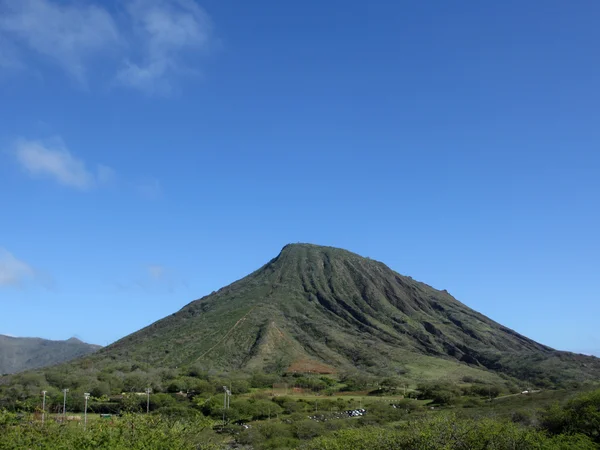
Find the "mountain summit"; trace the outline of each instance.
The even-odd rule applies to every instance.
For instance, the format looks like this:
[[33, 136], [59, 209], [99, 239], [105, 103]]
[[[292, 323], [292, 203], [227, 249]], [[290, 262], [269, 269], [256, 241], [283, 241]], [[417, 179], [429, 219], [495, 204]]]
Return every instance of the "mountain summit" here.
[[143, 361], [157, 366], [196, 365], [225, 370], [249, 369], [329, 372], [356, 369], [377, 373], [401, 373], [417, 378], [475, 372], [502, 373], [518, 378], [551, 382], [586, 379], [600, 373], [600, 359], [558, 351], [529, 339], [469, 308], [444, 291], [440, 291], [395, 272], [382, 263], [340, 249], [307, 244], [291, 244], [284, 247], [278, 256], [258, 270], [238, 281], [189, 304], [176, 313], [116, 342], [93, 357]]

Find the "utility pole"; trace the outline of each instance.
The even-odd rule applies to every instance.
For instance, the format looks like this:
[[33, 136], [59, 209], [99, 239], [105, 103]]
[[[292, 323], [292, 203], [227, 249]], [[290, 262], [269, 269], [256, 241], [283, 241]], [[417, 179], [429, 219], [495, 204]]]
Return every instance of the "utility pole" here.
[[63, 403], [63, 422], [66, 421], [66, 400], [67, 394], [69, 391], [69, 389], [65, 389], [67, 388], [63, 389], [64, 398]]
[[44, 425], [45, 419], [45, 407], [46, 397], [47, 391], [45, 390], [43, 391], [42, 392], [43, 396], [42, 413], [42, 425]]
[[90, 397], [90, 393], [84, 393], [85, 404], [84, 413], [84, 432], [87, 428], [87, 413], [88, 401]]
[[145, 391], [147, 395], [147, 414], [149, 413], [150, 399], [150, 394], [152, 391], [152, 389], [147, 387]]
[[227, 394], [228, 390], [226, 386], [223, 386], [224, 392], [224, 399], [223, 418], [223, 426], [225, 426], [225, 412], [227, 408]]

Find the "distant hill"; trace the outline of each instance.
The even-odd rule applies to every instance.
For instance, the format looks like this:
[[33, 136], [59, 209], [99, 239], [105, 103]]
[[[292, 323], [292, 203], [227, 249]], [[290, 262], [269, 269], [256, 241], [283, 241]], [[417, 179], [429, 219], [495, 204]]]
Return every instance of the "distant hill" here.
[[7, 374], [14, 373], [26, 370], [35, 369], [68, 361], [94, 352], [101, 348], [100, 346], [85, 343], [75, 338], [62, 341], [47, 340], [39, 338], [23, 338], [0, 335], [0, 374]]
[[186, 306], [179, 311], [97, 352], [90, 359], [98, 363], [118, 361], [138, 362], [156, 367], [195, 365], [221, 370], [245, 370], [319, 372], [358, 370], [381, 374], [400, 374], [416, 380], [435, 378], [457, 379], [468, 375], [482, 378], [502, 376], [549, 384], [580, 381], [598, 377], [600, 373], [600, 359], [558, 351], [529, 339], [469, 308], [449, 294], [397, 273], [381, 263], [341, 249], [305, 244], [293, 244], [285, 247], [277, 257], [250, 275]]

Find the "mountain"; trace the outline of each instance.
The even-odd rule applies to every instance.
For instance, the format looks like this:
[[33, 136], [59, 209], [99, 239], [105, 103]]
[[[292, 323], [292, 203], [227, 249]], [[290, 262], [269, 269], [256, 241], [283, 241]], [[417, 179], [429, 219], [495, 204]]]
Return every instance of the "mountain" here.
[[193, 365], [222, 370], [249, 370], [315, 372], [358, 370], [381, 374], [402, 374], [413, 379], [440, 378], [455, 379], [469, 375], [485, 378], [502, 376], [548, 384], [589, 379], [600, 375], [600, 359], [558, 351], [529, 339], [469, 308], [449, 294], [395, 272], [382, 263], [340, 249], [306, 244], [292, 244], [284, 247], [279, 255], [254, 273], [184, 307], [179, 311], [103, 349], [93, 356], [92, 361], [112, 360], [135, 361], [158, 367]]
[[0, 335], [0, 374], [14, 373], [26, 370], [35, 369], [68, 361], [83, 356], [87, 355], [101, 348], [100, 346], [85, 343], [75, 338], [62, 341], [47, 340], [39, 338], [22, 338]]

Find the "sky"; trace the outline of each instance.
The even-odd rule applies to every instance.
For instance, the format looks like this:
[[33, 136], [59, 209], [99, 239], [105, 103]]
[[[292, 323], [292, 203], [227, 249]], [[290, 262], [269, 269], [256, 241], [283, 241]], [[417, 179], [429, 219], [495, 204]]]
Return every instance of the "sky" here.
[[329, 1], [165, 0], [0, 0], [0, 334], [66, 339], [72, 336], [104, 346], [255, 270], [278, 254], [286, 243], [304, 242], [341, 247], [383, 262], [396, 271], [448, 291], [464, 303], [523, 334], [558, 349], [600, 354], [600, 237], [600, 113], [600, 2], [547, 0], [488, 2]]

